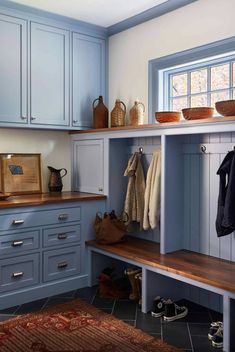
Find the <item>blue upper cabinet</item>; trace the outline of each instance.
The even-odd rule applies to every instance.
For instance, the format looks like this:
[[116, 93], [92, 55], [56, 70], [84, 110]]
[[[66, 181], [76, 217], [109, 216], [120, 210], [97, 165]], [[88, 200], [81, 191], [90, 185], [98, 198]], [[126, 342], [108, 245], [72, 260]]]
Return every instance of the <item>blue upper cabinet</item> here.
[[30, 92], [31, 90], [30, 101], [31, 105], [30, 110], [30, 120], [31, 124], [40, 125], [69, 126], [69, 31], [42, 24], [35, 23], [31, 23], [30, 60]]
[[100, 95], [105, 96], [105, 40], [82, 34], [73, 33], [72, 42], [72, 97], [72, 126], [84, 128], [92, 127], [93, 110], [92, 105], [93, 101]]
[[0, 123], [7, 124], [10, 126], [16, 123], [19, 124], [27, 124], [27, 21], [12, 17], [0, 14], [0, 46], [1, 50], [0, 57]]

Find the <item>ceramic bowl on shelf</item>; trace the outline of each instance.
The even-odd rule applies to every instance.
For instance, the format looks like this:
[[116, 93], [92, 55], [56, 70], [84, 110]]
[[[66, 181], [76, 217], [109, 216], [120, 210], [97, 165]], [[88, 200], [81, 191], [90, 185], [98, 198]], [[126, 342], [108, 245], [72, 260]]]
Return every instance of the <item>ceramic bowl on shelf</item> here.
[[182, 112], [185, 119], [188, 120], [204, 119], [211, 118], [213, 117], [214, 109], [215, 108], [209, 107], [195, 107], [191, 108], [188, 108], [182, 109]]
[[4, 193], [0, 192], [0, 200], [5, 200], [11, 196], [11, 193]]
[[223, 116], [235, 116], [235, 100], [227, 100], [223, 101], [219, 101], [215, 103], [215, 106], [218, 113]]
[[181, 112], [175, 111], [164, 111], [162, 112], [156, 112], [155, 115], [156, 121], [160, 123], [173, 122], [178, 122], [180, 120], [181, 116]]

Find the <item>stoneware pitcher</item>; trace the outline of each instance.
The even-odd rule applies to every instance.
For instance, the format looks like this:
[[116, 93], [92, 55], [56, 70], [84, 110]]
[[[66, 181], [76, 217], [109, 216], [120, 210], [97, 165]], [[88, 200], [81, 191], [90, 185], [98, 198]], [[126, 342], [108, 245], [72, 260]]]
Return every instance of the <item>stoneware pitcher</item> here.
[[[48, 187], [50, 192], [61, 192], [63, 187], [62, 178], [67, 174], [67, 170], [64, 168], [60, 169], [56, 169], [50, 166], [48, 166], [48, 170], [49, 169], [51, 173], [50, 172]], [[64, 173], [61, 177], [61, 171], [64, 171]]]

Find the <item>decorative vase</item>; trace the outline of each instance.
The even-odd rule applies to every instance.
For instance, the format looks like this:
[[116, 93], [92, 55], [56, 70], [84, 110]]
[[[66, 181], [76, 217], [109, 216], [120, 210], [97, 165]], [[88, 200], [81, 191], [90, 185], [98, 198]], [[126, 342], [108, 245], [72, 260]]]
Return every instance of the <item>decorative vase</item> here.
[[145, 107], [143, 103], [138, 101], [135, 101], [134, 105], [130, 110], [130, 114], [129, 118], [130, 118], [129, 124], [132, 126], [136, 126], [141, 125], [144, 123], [144, 117]]
[[[113, 109], [111, 113], [111, 127], [116, 127], [125, 126], [125, 125], [126, 105], [121, 101], [118, 98], [115, 103], [115, 107]], [[123, 108], [122, 106], [123, 104]]]
[[[50, 172], [48, 187], [50, 192], [61, 192], [63, 187], [62, 178], [67, 174], [67, 170], [64, 168], [60, 169], [56, 169], [50, 166], [48, 166], [48, 170], [49, 169], [51, 173]], [[64, 171], [64, 173], [61, 177], [61, 171]]]
[[[108, 110], [106, 106], [104, 105], [102, 96], [98, 96], [100, 97], [96, 99], [93, 101], [93, 127], [94, 129], [103, 128], [107, 128], [108, 126]], [[98, 100], [98, 103], [95, 107], [95, 104]]]

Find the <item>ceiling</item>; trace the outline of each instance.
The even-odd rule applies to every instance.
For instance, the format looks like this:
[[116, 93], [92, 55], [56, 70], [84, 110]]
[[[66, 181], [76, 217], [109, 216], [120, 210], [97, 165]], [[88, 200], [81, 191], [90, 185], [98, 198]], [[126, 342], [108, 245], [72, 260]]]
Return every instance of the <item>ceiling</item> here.
[[106, 27], [108, 27], [152, 8], [168, 1], [169, 0], [9, 0], [9, 1], [43, 10], [75, 19]]

